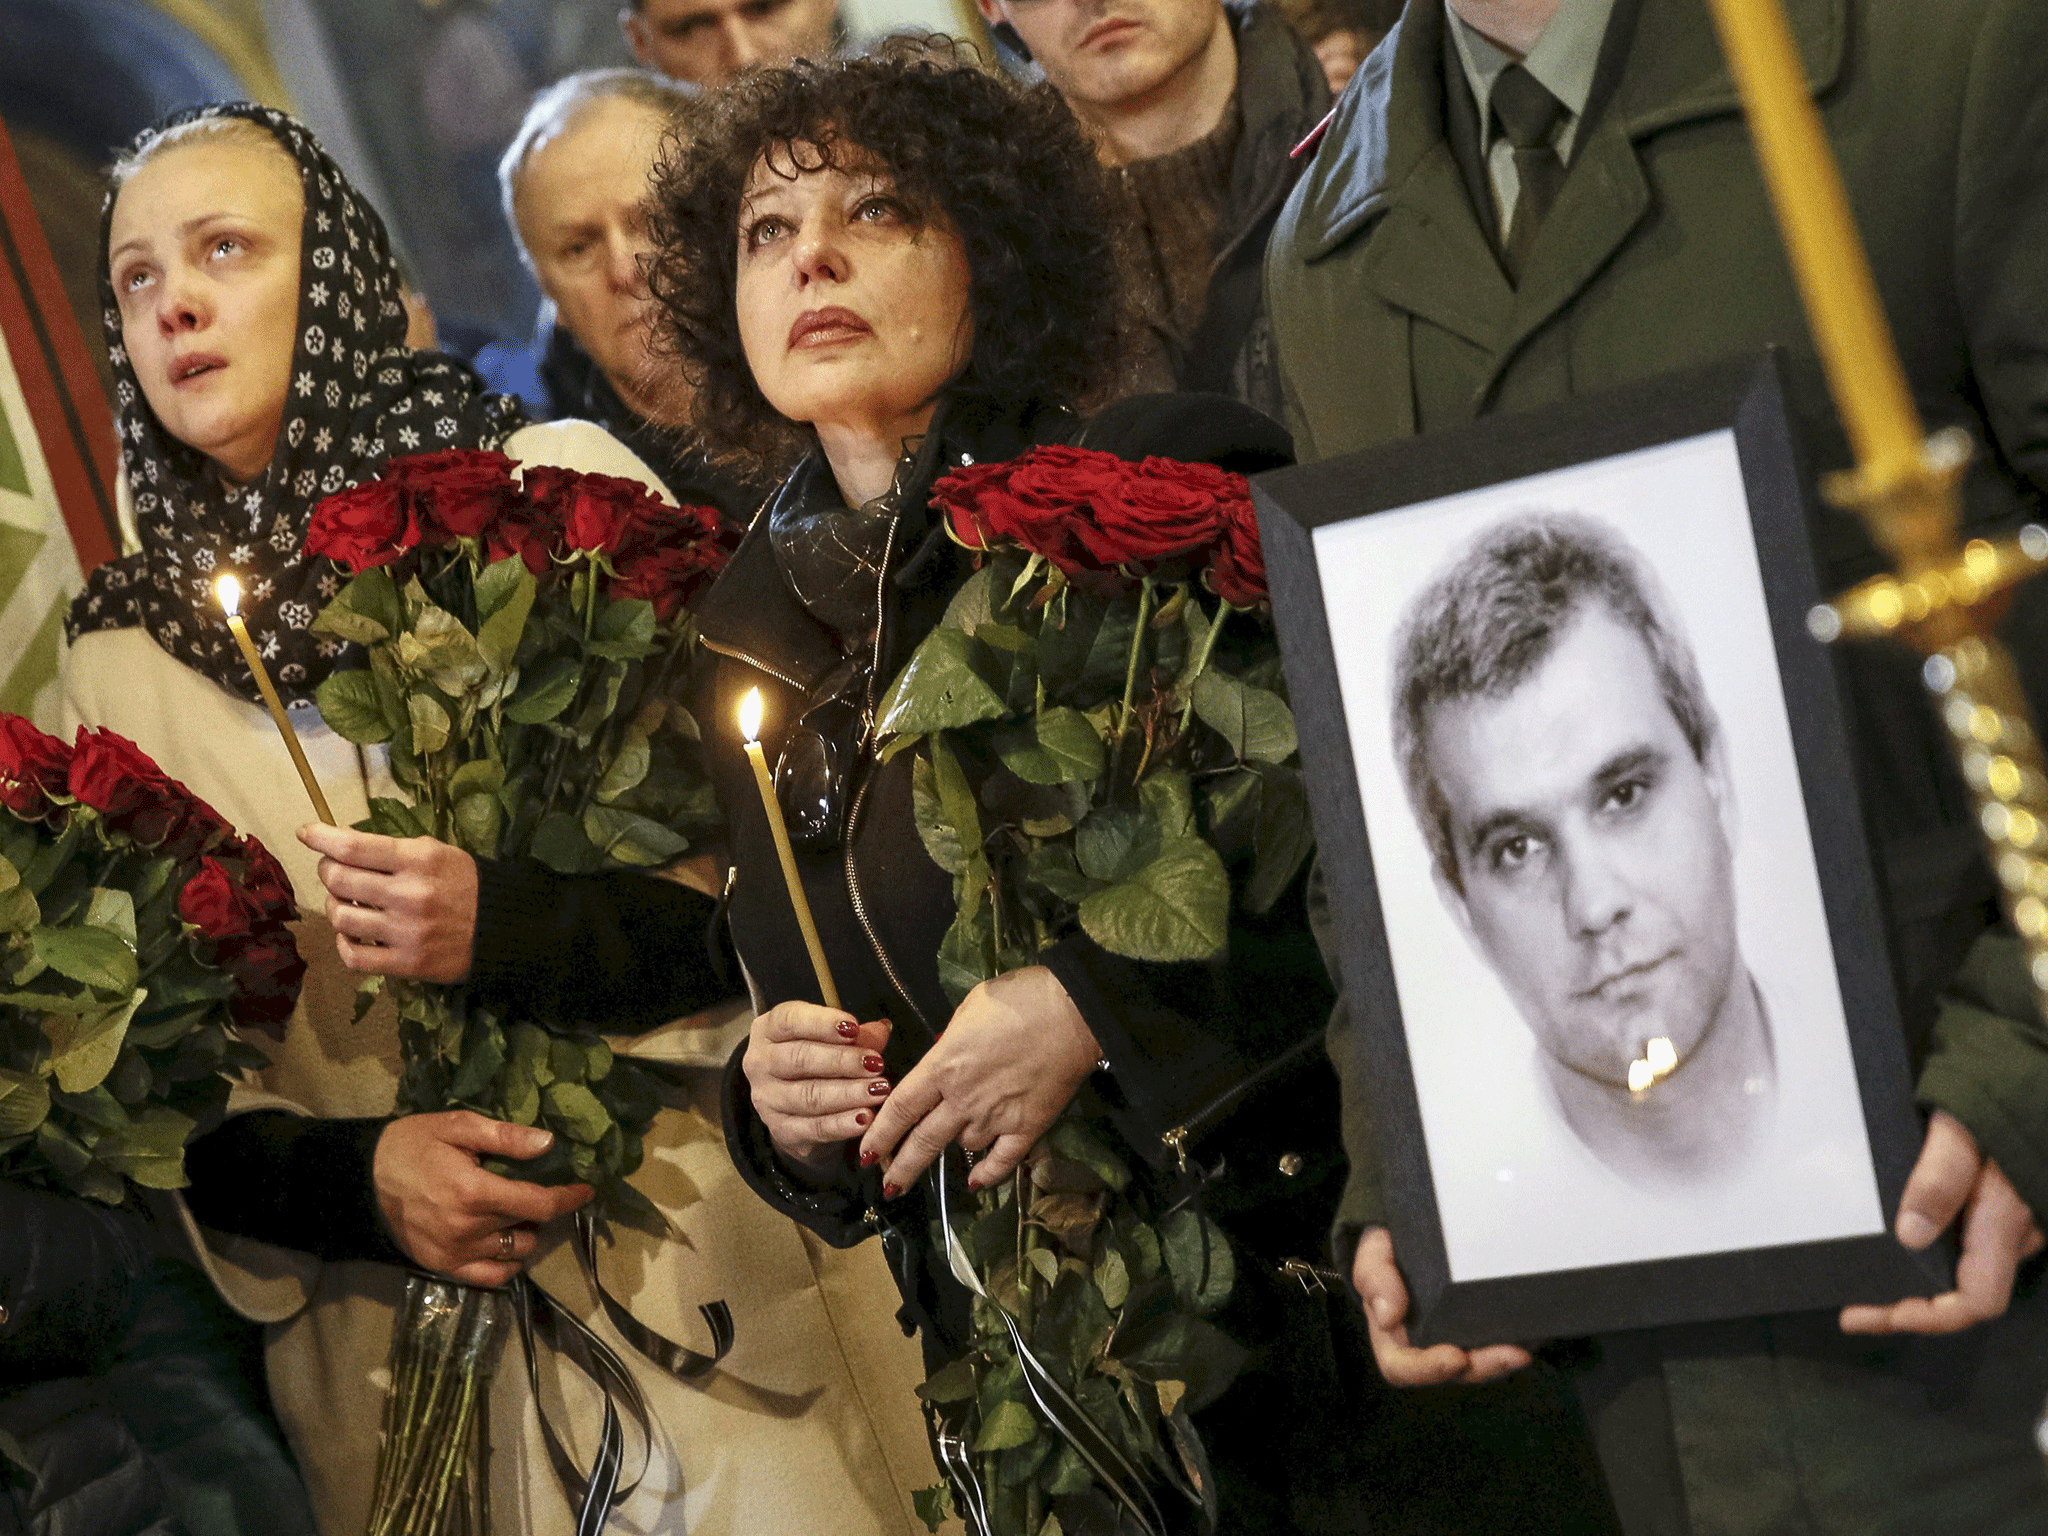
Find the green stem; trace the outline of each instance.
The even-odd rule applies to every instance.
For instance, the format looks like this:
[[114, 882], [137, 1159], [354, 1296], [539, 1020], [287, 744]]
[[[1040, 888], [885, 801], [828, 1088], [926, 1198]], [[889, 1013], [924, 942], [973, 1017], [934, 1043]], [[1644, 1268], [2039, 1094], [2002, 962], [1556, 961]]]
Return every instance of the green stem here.
[[1147, 625], [1150, 615], [1154, 585], [1152, 578], [1148, 577], [1142, 581], [1137, 618], [1129, 656], [1118, 727], [1119, 742], [1128, 732], [1133, 712], [1136, 685]]
[[1228, 602], [1219, 602], [1219, 607], [1207, 631], [1191, 667], [1182, 675], [1181, 686], [1187, 693], [1180, 721], [1180, 728], [1183, 733], [1187, 730], [1193, 713], [1193, 685], [1206, 669], [1222, 629], [1229, 615], [1238, 610]]
[[597, 594], [597, 570], [595, 557], [586, 560], [583, 576], [583, 639], [587, 643], [593, 636]]
[[1025, 1168], [1020, 1165], [1013, 1174], [1013, 1196], [1018, 1212], [1018, 1266], [1020, 1313], [1019, 1321], [1027, 1338], [1032, 1334], [1035, 1268], [1027, 1261], [1034, 1246], [1032, 1226], [1026, 1219], [1030, 1180]]

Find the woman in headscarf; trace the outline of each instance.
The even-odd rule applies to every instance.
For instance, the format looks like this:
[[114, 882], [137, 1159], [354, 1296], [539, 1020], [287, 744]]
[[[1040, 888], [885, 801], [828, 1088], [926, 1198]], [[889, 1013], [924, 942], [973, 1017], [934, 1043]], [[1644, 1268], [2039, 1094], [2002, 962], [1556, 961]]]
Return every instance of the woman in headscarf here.
[[[229, 1122], [189, 1148], [191, 1236], [230, 1301], [270, 1327], [268, 1376], [327, 1536], [359, 1536], [368, 1509], [391, 1324], [408, 1260], [477, 1284], [498, 1284], [526, 1266], [555, 1294], [588, 1305], [556, 1218], [589, 1197], [583, 1188], [548, 1189], [487, 1173], [482, 1158], [535, 1156], [547, 1134], [462, 1112], [394, 1118], [398, 1034], [387, 1006], [351, 1024], [352, 977], [338, 964], [314, 851], [293, 836], [308, 812], [301, 787], [212, 598], [223, 570], [242, 579], [245, 615], [339, 823], [362, 820], [370, 795], [397, 795], [379, 749], [360, 750], [324, 727], [309, 702], [343, 649], [310, 625], [342, 578], [302, 546], [317, 501], [380, 473], [393, 457], [452, 448], [499, 449], [516, 460], [656, 480], [630, 452], [588, 422], [530, 425], [455, 360], [406, 349], [401, 283], [381, 222], [302, 125], [263, 107], [233, 104], [179, 115], [117, 165], [105, 225], [103, 294], [140, 549], [97, 570], [73, 610], [65, 696], [72, 721], [118, 729], [284, 860], [306, 918], [298, 942], [314, 968], [272, 1066], [232, 1102]], [[896, 1401], [915, 1373], [898, 1339], [847, 1339], [833, 1319], [838, 1299], [888, 1290], [880, 1264], [848, 1265], [760, 1206], [734, 1177], [718, 1141], [715, 1072], [748, 1017], [736, 1001], [626, 1043], [677, 1066], [684, 1100], [649, 1132], [642, 1184], [682, 1237], [661, 1245], [625, 1233], [606, 1261], [614, 1287], [659, 1331], [677, 1334], [696, 1299], [727, 1298], [739, 1339], [707, 1387], [689, 1388], [633, 1361], [658, 1423], [647, 1475], [618, 1516], [629, 1528], [729, 1532], [767, 1528], [903, 1530], [922, 1452], [912, 1405]], [[539, 1443], [524, 1373], [508, 1362], [493, 1394], [493, 1503], [510, 1529], [564, 1528], [569, 1515]], [[410, 861], [390, 876], [436, 890], [459, 980], [480, 937], [495, 938], [502, 984], [516, 985], [521, 932], [477, 935], [477, 871], [467, 855], [441, 844], [370, 839]], [[716, 870], [639, 881], [638, 905], [701, 933]], [[588, 1461], [594, 1429], [580, 1421], [568, 1429], [571, 1453]]]

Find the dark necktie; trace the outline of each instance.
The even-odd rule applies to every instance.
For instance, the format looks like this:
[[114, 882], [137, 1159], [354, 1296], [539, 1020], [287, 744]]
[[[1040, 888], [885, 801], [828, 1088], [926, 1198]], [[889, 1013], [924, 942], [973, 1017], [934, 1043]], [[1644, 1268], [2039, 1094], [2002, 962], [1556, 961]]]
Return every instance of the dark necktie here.
[[1554, 201], [1564, 177], [1564, 166], [1551, 140], [1567, 113], [1563, 104], [1522, 66], [1516, 63], [1505, 68], [1494, 81], [1491, 98], [1494, 115], [1513, 152], [1519, 186], [1512, 219], [1503, 242], [1503, 261], [1510, 277], [1518, 283], [1539, 228]]

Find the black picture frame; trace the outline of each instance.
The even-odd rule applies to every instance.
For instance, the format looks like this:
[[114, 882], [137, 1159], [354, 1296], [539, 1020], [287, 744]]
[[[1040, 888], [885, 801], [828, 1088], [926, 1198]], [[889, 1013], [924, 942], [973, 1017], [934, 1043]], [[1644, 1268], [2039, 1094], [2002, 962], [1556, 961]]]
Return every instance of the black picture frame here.
[[[1806, 629], [1819, 590], [1809, 531], [1808, 492], [1775, 354], [1765, 353], [1522, 414], [1493, 418], [1322, 463], [1270, 472], [1253, 480], [1264, 551], [1352, 1021], [1349, 1046], [1367, 1059], [1348, 1083], [1367, 1092], [1389, 1225], [1410, 1293], [1409, 1334], [1416, 1344], [1525, 1342], [1655, 1326], [1890, 1301], [1952, 1288], [1953, 1247], [1907, 1252], [1889, 1233], [1922, 1137], [1834, 658]], [[1315, 538], [1318, 530], [1721, 431], [1732, 432], [1792, 740], [1883, 1228], [1853, 1237], [1454, 1279], [1387, 926], [1388, 903], [1438, 897], [1381, 888]]]

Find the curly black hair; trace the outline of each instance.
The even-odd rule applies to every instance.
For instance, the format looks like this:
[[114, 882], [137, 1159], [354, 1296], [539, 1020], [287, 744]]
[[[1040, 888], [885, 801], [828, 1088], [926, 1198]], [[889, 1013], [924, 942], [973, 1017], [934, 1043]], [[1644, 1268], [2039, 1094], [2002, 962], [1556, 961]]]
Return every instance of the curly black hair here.
[[971, 49], [943, 38], [892, 39], [868, 55], [751, 71], [717, 94], [688, 138], [671, 141], [653, 177], [651, 289], [662, 308], [662, 338], [693, 386], [692, 426], [707, 453], [755, 472], [779, 473], [814, 442], [808, 430], [777, 414], [756, 385], [742, 348], [735, 301], [742, 195], [755, 166], [768, 154], [782, 167], [885, 169], [914, 218], [950, 220], [968, 258], [974, 339], [970, 358], [950, 389], [1067, 407], [1089, 401], [1113, 376], [1121, 349], [1118, 282], [1103, 172], [1067, 106], [1051, 86], [1027, 87], [977, 67]]

